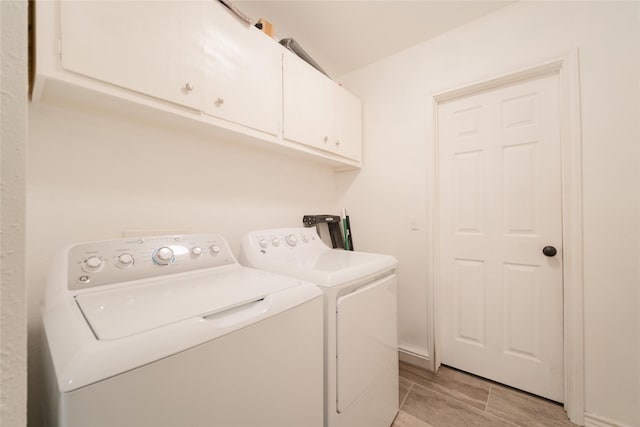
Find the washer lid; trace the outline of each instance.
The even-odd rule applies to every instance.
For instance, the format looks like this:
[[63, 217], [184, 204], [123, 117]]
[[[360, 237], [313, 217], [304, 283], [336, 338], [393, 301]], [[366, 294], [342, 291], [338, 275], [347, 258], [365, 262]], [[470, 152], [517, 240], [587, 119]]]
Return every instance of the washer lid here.
[[107, 290], [84, 293], [76, 296], [76, 302], [97, 338], [101, 340], [114, 340], [194, 317], [204, 317], [238, 307], [245, 304], [260, 300], [270, 294], [300, 285], [300, 280], [281, 277], [260, 271], [237, 266], [230, 269], [184, 273], [159, 279], [139, 281]]

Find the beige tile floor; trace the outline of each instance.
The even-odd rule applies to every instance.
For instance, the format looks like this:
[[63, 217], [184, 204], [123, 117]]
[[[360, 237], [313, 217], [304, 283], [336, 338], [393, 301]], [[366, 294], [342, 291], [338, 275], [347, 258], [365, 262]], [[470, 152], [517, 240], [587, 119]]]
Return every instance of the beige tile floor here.
[[575, 427], [568, 419], [561, 405], [445, 366], [441, 367], [437, 374], [400, 362], [400, 411], [391, 427], [450, 427], [461, 426], [465, 427], [480, 426]]

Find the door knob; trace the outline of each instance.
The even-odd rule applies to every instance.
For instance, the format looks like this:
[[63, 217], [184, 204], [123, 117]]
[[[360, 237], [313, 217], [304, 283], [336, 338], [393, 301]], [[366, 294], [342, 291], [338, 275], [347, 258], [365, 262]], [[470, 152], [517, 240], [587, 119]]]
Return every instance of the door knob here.
[[545, 246], [542, 250], [543, 254], [548, 257], [554, 257], [557, 253], [557, 251], [555, 247], [551, 246]]

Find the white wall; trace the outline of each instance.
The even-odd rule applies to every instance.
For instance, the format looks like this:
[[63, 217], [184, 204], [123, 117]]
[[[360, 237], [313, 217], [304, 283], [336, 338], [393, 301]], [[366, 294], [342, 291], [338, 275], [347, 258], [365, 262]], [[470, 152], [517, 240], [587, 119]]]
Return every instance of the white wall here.
[[0, 185], [2, 189], [0, 205], [0, 250], [1, 254], [0, 297], [0, 425], [10, 427], [26, 426], [27, 386], [26, 296], [25, 285], [25, 229], [25, 162], [27, 94], [27, 2], [1, 1], [0, 6], [0, 47], [0, 113], [1, 117], [0, 132], [1, 147], [0, 160]]
[[114, 112], [47, 104], [30, 104], [27, 185], [27, 261], [29, 304], [30, 414], [29, 426], [40, 426], [41, 371], [39, 362], [41, 329], [39, 309], [42, 302], [46, 270], [52, 252], [68, 243], [120, 237], [124, 229], [184, 229], [190, 232], [218, 232], [226, 236], [237, 256], [241, 234], [254, 229], [281, 226], [301, 226], [303, 214], [336, 212], [338, 194], [331, 168], [293, 157], [257, 150], [253, 147], [213, 140], [202, 133], [191, 133], [187, 128], [172, 128], [158, 122], [129, 118]]
[[[534, 65], [566, 54], [572, 49], [579, 48], [581, 81], [583, 149], [585, 341], [586, 412], [601, 418], [629, 425], [640, 425], [640, 311], [639, 278], [640, 158], [639, 104], [640, 2], [520, 2], [486, 17], [342, 77], [344, 84], [362, 98], [364, 107], [364, 169], [359, 176], [348, 172], [339, 178], [348, 187], [341, 202], [360, 220], [354, 226], [357, 249], [368, 250], [385, 247], [400, 261], [400, 346], [428, 358], [432, 357], [432, 321], [427, 309], [432, 285], [430, 259], [431, 231], [425, 227], [431, 220], [430, 191], [434, 154], [432, 94]], [[420, 231], [410, 231], [410, 216], [416, 216]]]

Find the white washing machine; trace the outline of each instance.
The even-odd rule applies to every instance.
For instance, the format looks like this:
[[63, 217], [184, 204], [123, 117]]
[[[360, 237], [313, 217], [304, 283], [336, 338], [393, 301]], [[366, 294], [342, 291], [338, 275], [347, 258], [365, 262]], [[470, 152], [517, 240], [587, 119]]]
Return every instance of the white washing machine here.
[[47, 392], [46, 409], [48, 426], [108, 427], [293, 426], [321, 426], [323, 422], [323, 349], [322, 292], [312, 283], [240, 266], [234, 258], [225, 240], [217, 233], [113, 240], [78, 244], [67, 248], [54, 259], [48, 279], [43, 318], [45, 333]]
[[325, 318], [324, 325], [325, 347], [325, 427], [387, 427], [391, 425], [398, 411], [397, 295], [396, 260], [393, 256], [330, 249], [321, 240], [314, 228], [287, 228], [255, 231], [243, 237], [240, 261], [246, 265], [314, 282], [321, 288], [324, 294]]

